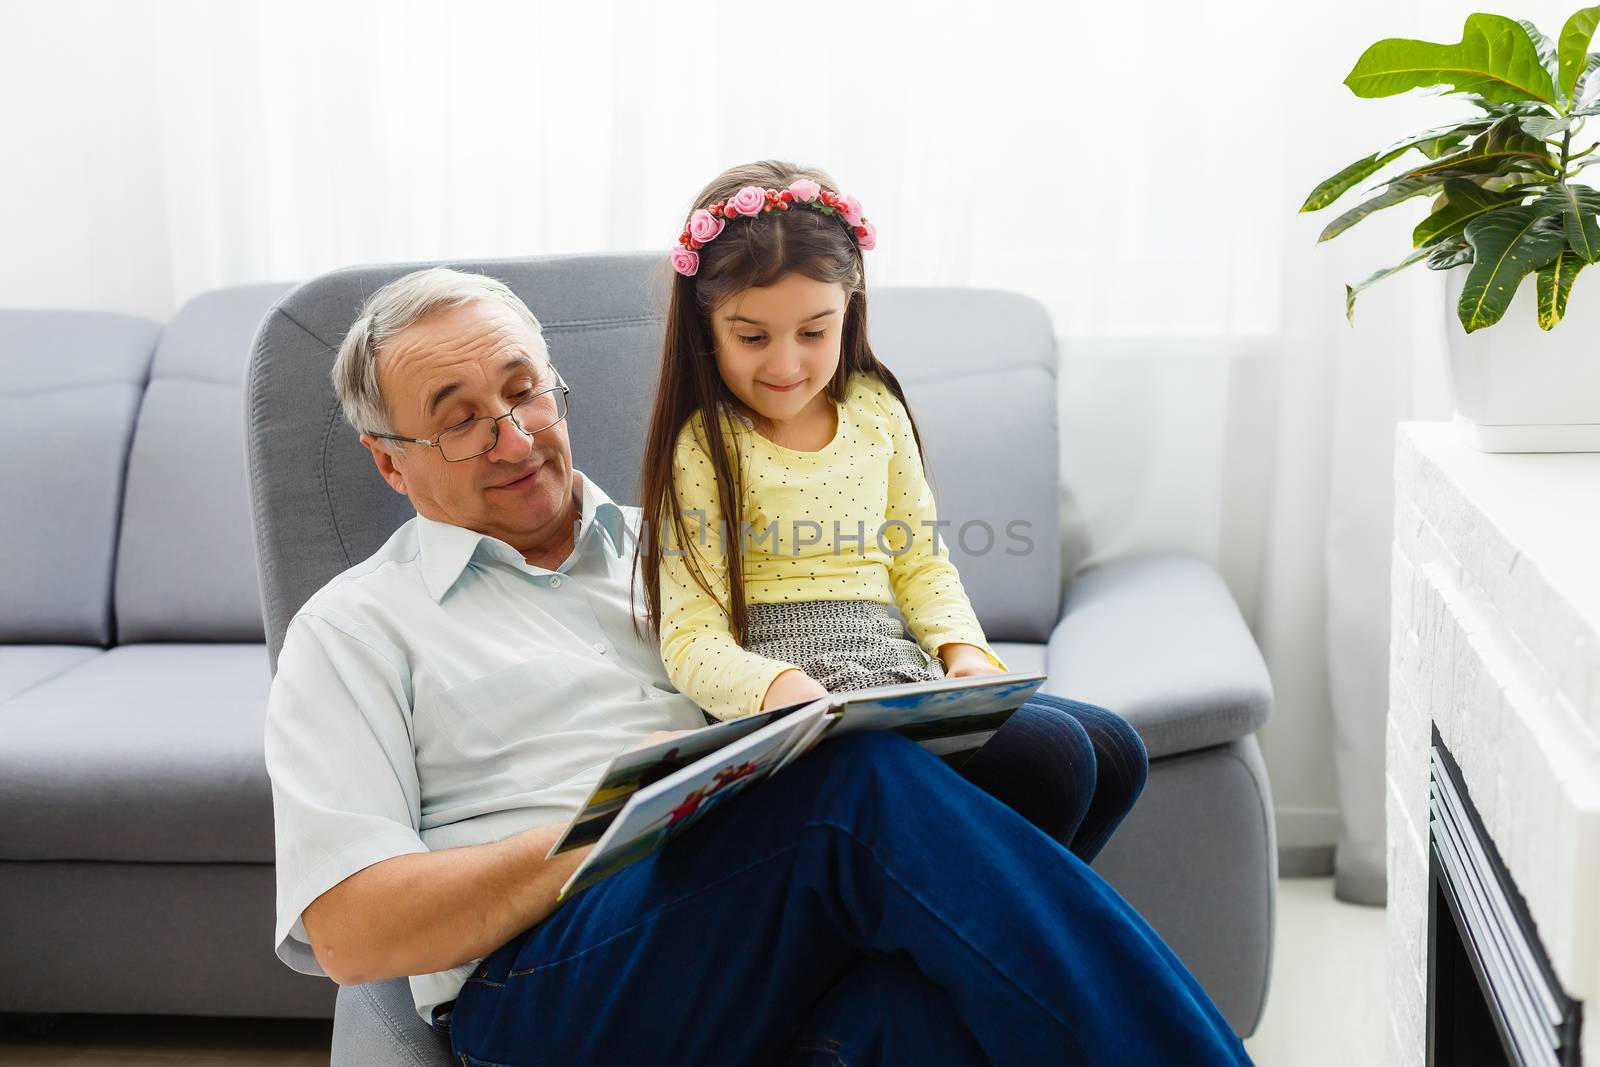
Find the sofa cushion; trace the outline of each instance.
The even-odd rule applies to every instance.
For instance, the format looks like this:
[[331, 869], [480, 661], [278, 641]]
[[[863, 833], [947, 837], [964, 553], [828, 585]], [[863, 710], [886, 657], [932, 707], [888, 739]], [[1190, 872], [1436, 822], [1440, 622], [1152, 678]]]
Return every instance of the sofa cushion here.
[[160, 326], [147, 320], [106, 313], [0, 310], [0, 424], [7, 432], [7, 462], [0, 464], [0, 514], [27, 519], [0, 524], [0, 643], [109, 643], [112, 631], [110, 591], [124, 464], [136, 409]]
[[129, 461], [115, 582], [116, 637], [120, 643], [160, 640], [261, 641], [263, 633], [245, 474], [242, 386], [252, 336], [267, 310], [289, 287], [285, 285], [259, 285], [208, 292], [187, 303], [169, 324], [157, 348], [135, 429]]
[[83, 646], [51, 645], [0, 645], [0, 703], [40, 684], [91, 658], [103, 654], [101, 649]]
[[0, 834], [0, 860], [85, 860], [147, 862], [273, 862], [272, 800], [263, 758], [263, 732], [269, 676], [262, 644], [153, 644], [117, 647], [0, 703]]
[[1153, 759], [1234, 741], [1255, 732], [1268, 719], [1272, 704], [1271, 683], [1261, 656], [1227, 588], [1210, 564], [1184, 553], [1160, 553], [1131, 557], [1099, 565], [1077, 575], [1068, 589], [1064, 614], [1048, 644], [1046, 692], [1102, 706], [1125, 717], [1138, 729]]

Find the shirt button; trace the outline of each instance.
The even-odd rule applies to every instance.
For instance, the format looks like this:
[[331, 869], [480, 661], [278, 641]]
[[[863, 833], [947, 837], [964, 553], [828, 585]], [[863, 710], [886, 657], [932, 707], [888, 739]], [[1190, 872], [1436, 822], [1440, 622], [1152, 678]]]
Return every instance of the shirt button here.
[[550, 588], [559, 588], [562, 583], [562, 580], [560, 576], [553, 576], [549, 582]]
[[603, 642], [596, 642], [593, 646], [597, 652], [604, 654], [607, 650]]

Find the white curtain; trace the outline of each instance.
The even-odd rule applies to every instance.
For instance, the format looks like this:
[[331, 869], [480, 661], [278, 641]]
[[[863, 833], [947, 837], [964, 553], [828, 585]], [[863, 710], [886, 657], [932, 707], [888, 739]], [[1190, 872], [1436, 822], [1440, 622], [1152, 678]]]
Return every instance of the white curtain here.
[[[1376, 216], [1328, 246], [1314, 240], [1331, 213], [1295, 214], [1314, 183], [1390, 140], [1471, 109], [1452, 96], [1359, 101], [1340, 83], [1365, 46], [1388, 35], [1456, 41], [1466, 13], [1497, 7], [1436, 0], [1356, 0], [1315, 10], [1270, 0], [1178, 5], [1152, 0], [1050, 6], [1024, 2], [835, 5], [247, 0], [178, 3], [0, 0], [0, 104], [6, 141], [0, 188], [0, 305], [115, 309], [163, 319], [191, 295], [221, 285], [305, 278], [349, 263], [668, 247], [694, 191], [725, 165], [770, 156], [820, 163], [864, 203], [881, 232], [870, 283], [993, 286], [1031, 293], [1048, 307], [1061, 334], [1064, 455], [1074, 566], [1146, 549], [1186, 548], [1216, 563], [1257, 636], [1274, 679], [1278, 707], [1261, 738], [1276, 794], [1281, 845], [1292, 850], [1339, 844], [1339, 891], [1351, 899], [1381, 901], [1392, 435], [1397, 419], [1448, 417], [1442, 382], [1443, 279], [1419, 266], [1369, 291], [1347, 326], [1341, 286], [1402, 257], [1423, 201]], [[1567, 8], [1534, 0], [1509, 13], [1558, 33]]]

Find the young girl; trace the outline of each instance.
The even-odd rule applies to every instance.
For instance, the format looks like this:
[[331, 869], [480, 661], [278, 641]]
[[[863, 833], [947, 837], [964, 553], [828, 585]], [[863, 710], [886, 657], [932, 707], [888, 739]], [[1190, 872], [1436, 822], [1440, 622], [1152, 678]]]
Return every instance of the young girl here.
[[[732, 718], [840, 691], [887, 684], [1002, 672], [1006, 668], [989, 646], [936, 530], [936, 504], [923, 467], [919, 434], [898, 380], [874, 355], [867, 339], [863, 252], [874, 248], [877, 232], [859, 204], [822, 172], [768, 160], [730, 169], [701, 191], [672, 256], [674, 273], [661, 375], [643, 471], [643, 509], [650, 531], [639, 547], [647, 610], [672, 681], [718, 719]], [[963, 765], [961, 772], [1087, 860], [1099, 850], [1142, 790], [1148, 760], [1135, 731], [1103, 708], [1037, 695]]]

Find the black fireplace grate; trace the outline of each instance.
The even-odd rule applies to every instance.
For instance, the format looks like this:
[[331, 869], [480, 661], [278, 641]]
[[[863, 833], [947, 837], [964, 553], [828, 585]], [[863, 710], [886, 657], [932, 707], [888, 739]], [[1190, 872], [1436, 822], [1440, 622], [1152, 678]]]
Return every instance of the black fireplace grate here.
[[1525, 904], [1468, 795], [1458, 765], [1434, 728], [1430, 758], [1430, 899], [1428, 940], [1428, 1064], [1449, 1067], [1508, 1064], [1517, 1067], [1578, 1067], [1581, 1005], [1563, 992]]

